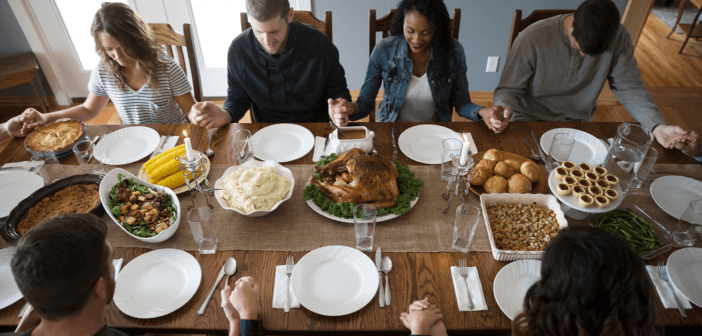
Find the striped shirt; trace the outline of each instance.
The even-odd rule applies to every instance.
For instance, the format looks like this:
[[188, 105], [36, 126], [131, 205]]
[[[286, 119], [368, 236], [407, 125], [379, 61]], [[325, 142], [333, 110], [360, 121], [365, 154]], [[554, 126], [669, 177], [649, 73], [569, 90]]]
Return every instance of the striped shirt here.
[[160, 51], [158, 57], [166, 62], [166, 71], [160, 71], [157, 75], [160, 87], [160, 92], [146, 84], [136, 91], [125, 84], [126, 92], [121, 91], [119, 80], [110, 74], [104, 62], [99, 62], [92, 73], [88, 86], [90, 92], [99, 96], [109, 96], [115, 107], [123, 124], [152, 124], [175, 123], [189, 123], [185, 115], [176, 102], [175, 97], [189, 93], [192, 89], [183, 70], [174, 59]]

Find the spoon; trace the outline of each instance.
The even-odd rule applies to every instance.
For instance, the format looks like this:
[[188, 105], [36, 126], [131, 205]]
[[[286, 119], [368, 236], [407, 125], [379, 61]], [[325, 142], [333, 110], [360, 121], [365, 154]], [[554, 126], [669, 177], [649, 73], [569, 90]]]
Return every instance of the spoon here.
[[385, 304], [388, 305], [391, 303], [391, 296], [389, 286], [389, 279], [388, 274], [391, 270], [392, 268], [392, 264], [391, 260], [388, 256], [384, 256], [382, 260], [381, 269], [385, 274], [386, 283], [385, 288]]
[[345, 136], [345, 135], [340, 129], [334, 122], [330, 120], [330, 122], [329, 122], [331, 126], [335, 128], [338, 132], [340, 134], [343, 136]]
[[375, 137], [373, 137], [372, 141], [373, 147], [370, 153], [372, 155], [378, 155], [378, 153], [375, 148]]
[[235, 259], [233, 257], [229, 257], [226, 261], [224, 267], [224, 271], [227, 276], [225, 284], [225, 286], [229, 284], [229, 280], [232, 275], [235, 274], [237, 268], [237, 264]]
[[213, 155], [214, 153], [214, 152], [211, 148], [211, 143], [213, 135], [217, 130], [218, 129], [212, 129], [214, 130], [210, 130], [208, 137], [208, 149], [206, 150], [204, 154], [209, 157]]
[[528, 146], [532, 154], [531, 158], [536, 161], [540, 161], [542, 160], [540, 156], [536, 154], [530, 144], [527, 140], [526, 138], [523, 138], [524, 143]]
[[236, 270], [236, 262], [234, 258], [230, 257], [226, 261], [219, 273], [216, 280], [213, 285], [209, 293], [197, 312], [198, 315], [202, 315], [204, 314], [211, 299], [214, 293], [226, 272], [227, 276], [228, 274], [228, 279]]

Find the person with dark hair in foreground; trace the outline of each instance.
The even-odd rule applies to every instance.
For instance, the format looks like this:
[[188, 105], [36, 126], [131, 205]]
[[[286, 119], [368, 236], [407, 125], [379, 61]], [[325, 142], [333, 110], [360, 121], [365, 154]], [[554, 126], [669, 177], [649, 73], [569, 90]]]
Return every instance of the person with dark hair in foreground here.
[[228, 54], [228, 93], [222, 109], [210, 102], [198, 103], [193, 106], [196, 111], [195, 121], [200, 125], [212, 129], [230, 122], [238, 122], [252, 106], [252, 120], [260, 122], [328, 122], [333, 110], [349, 110], [353, 108], [343, 68], [339, 61], [339, 52], [326, 35], [313, 27], [293, 20], [294, 13], [287, 0], [246, 0], [246, 6], [251, 28], [241, 33], [231, 44]]
[[105, 306], [111, 302], [115, 290], [114, 271], [112, 264], [113, 249], [106, 240], [107, 228], [104, 222], [93, 214], [69, 214], [55, 217], [45, 220], [24, 235], [19, 241], [16, 252], [11, 262], [12, 273], [21, 292], [28, 303], [33, 307], [18, 328], [18, 332], [2, 334], [6, 336], [14, 335], [29, 336], [50, 335], [91, 336], [127, 336], [123, 333], [109, 328], [105, 324], [103, 313]]
[[656, 316], [655, 299], [655, 291], [642, 260], [626, 241], [603, 230], [586, 226], [563, 228], [556, 238], [547, 245], [542, 258], [541, 277], [527, 292], [524, 301], [524, 311], [513, 320], [513, 336], [581, 335], [657, 335], [654, 325]]
[[625, 28], [619, 23], [620, 17], [617, 7], [611, 0], [587, 0], [580, 5], [574, 15], [562, 15], [538, 21], [522, 31], [515, 41], [507, 57], [502, 75], [494, 95], [494, 104], [512, 108], [511, 121], [591, 121], [597, 109], [597, 100], [606, 80], [614, 94], [632, 116], [644, 127], [651, 131], [659, 143], [668, 149], [680, 138], [691, 139], [690, 133], [677, 126], [668, 125], [645, 86], [637, 66], [631, 39]]
[[247, 276], [238, 279], [232, 289], [227, 283], [221, 293], [222, 301], [221, 305], [229, 322], [229, 336], [256, 336], [265, 334], [263, 327], [259, 320], [260, 308], [260, 288], [258, 283], [254, 283], [254, 278]]

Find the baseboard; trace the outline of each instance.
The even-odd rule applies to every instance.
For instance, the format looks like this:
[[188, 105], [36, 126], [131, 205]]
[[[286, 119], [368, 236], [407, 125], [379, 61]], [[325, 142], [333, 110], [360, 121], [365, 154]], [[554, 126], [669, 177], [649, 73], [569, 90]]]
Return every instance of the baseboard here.
[[[0, 97], [0, 106], [39, 106], [39, 102], [36, 96], [8, 96], [4, 97]], [[43, 101], [46, 106], [58, 106], [57, 99], [53, 96], [41, 96]]]

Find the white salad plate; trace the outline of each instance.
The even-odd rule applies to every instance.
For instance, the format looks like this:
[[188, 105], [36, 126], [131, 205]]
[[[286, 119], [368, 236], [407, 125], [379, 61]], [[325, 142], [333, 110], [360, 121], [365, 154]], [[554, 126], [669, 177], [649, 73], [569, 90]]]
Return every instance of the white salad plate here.
[[575, 129], [567, 128], [558, 128], [547, 131], [540, 137], [540, 144], [543, 150], [544, 155], [548, 155], [554, 135], [558, 133], [566, 133], [573, 137], [575, 141], [569, 160], [577, 164], [581, 162], [586, 162], [591, 165], [601, 165], [604, 161], [606, 157], [608, 149], [601, 140], [586, 132]]
[[200, 284], [202, 276], [201, 268], [197, 260], [189, 253], [176, 249], [159, 249], [144, 254], [136, 258], [127, 264], [117, 276], [115, 292], [113, 300], [118, 309], [127, 315], [135, 318], [148, 319], [164, 316], [173, 312], [187, 303], [194, 295]]
[[44, 186], [44, 180], [39, 175], [23, 171], [18, 171], [14, 172], [10, 172], [0, 175], [0, 217], [7, 217], [14, 208], [23, 200], [39, 189]]
[[113, 165], [122, 165], [135, 162], [151, 154], [157, 148], [160, 138], [158, 132], [151, 128], [142, 126], [135, 126], [117, 130], [107, 135], [95, 146], [93, 154], [95, 158], [104, 164]]
[[0, 284], [3, 284], [0, 287], [0, 309], [6, 308], [17, 301], [23, 296], [17, 286], [12, 273], [10, 263], [11, 259], [16, 251], [16, 247], [7, 247], [9, 248], [0, 249]]
[[[346, 223], [353, 224], [353, 219], [348, 219], [340, 217], [335, 216], [324, 210], [319, 206], [311, 199], [305, 201], [314, 211], [323, 216], [330, 219], [340, 222]], [[381, 222], [391, 220], [400, 216], [396, 215], [391, 213], [386, 215], [376, 217], [376, 222]], [[413, 208], [419, 199], [419, 194], [414, 200], [410, 202], [410, 208]]]
[[494, 280], [494, 295], [498, 305], [505, 315], [512, 320], [523, 310], [523, 303], [527, 290], [536, 282], [540, 280], [541, 260], [520, 260], [511, 263], [502, 268], [497, 274]]
[[699, 307], [702, 307], [702, 248], [684, 248], [672, 253], [668, 259], [667, 264], [667, 268], [669, 275], [671, 281], [678, 290], [690, 301]]
[[[403, 154], [415, 161], [426, 164], [440, 164], [443, 147], [442, 143], [444, 139], [452, 138], [463, 142], [461, 134], [443, 126], [433, 125], [419, 125], [409, 128], [401, 133], [398, 139], [398, 145]], [[470, 133], [468, 133], [471, 154], [477, 153], [478, 151]]]
[[251, 138], [255, 157], [263, 161], [272, 160], [280, 163], [292, 161], [300, 158], [306, 155], [314, 146], [314, 137], [312, 133], [304, 127], [293, 124], [275, 124], [264, 128], [253, 134]]
[[663, 176], [653, 181], [650, 187], [650, 193], [653, 199], [658, 206], [667, 213], [677, 219], [681, 217], [685, 210], [692, 200], [702, 199], [702, 182], [691, 178], [680, 176]]
[[621, 204], [623, 199], [621, 187], [618, 183], [613, 189], [618, 193], [619, 197], [613, 201], [611, 201], [606, 207], [602, 208], [596, 207], [593, 200], [593, 205], [587, 208], [584, 208], [580, 206], [577, 198], [571, 194], [571, 195], [562, 196], [557, 193], [558, 184], [563, 182], [554, 177], [556, 171], [554, 168], [549, 175], [548, 182], [549, 187], [555, 197], [562, 202], [570, 207], [583, 212], [594, 213], [599, 213], [608, 212], [617, 208]]
[[367, 255], [356, 249], [345, 246], [326, 246], [314, 250], [302, 257], [295, 266], [291, 278], [291, 285], [293, 292], [302, 306], [315, 313], [326, 316], [340, 316], [354, 313], [367, 305], [374, 297], [378, 289], [379, 282], [378, 271], [375, 265]]

